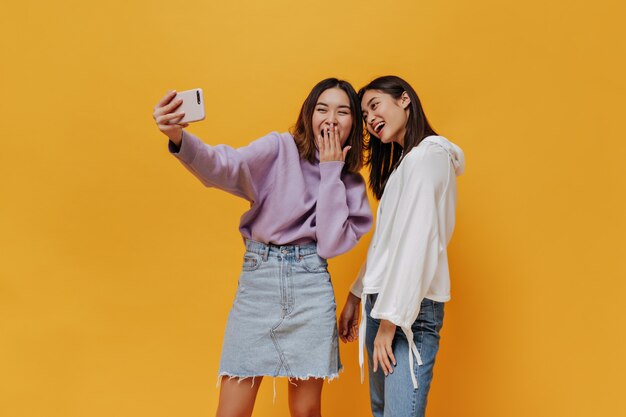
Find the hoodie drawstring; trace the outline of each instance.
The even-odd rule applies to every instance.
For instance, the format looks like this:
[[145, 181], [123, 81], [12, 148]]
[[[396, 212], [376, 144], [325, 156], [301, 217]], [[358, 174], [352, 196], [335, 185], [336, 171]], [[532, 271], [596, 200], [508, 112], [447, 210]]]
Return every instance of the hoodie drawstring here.
[[[413, 338], [413, 331], [409, 328], [401, 327], [407, 339], [409, 350], [409, 366], [412, 382], [414, 389], [418, 389], [417, 372], [419, 371], [414, 371], [414, 356], [419, 366], [423, 366], [423, 361]], [[361, 294], [361, 322], [359, 328], [359, 360], [361, 383], [364, 383], [364, 351], [365, 347], [366, 325], [367, 320], [365, 303], [367, 302], [367, 294]]]
[[409, 365], [411, 377], [414, 389], [418, 389], [418, 384], [416, 374], [418, 372], [417, 369], [414, 373], [414, 361], [413, 357], [414, 355], [419, 366], [423, 365], [423, 361], [414, 341], [413, 337], [413, 333], [411, 329], [402, 327], [402, 329], [407, 339], [409, 347]]
[[359, 341], [359, 361], [360, 369], [361, 383], [365, 382], [364, 381], [364, 351], [365, 347], [366, 325], [367, 318], [366, 315], [366, 309], [365, 304], [367, 301], [367, 296], [364, 292], [361, 296], [361, 322], [359, 328], [359, 333], [358, 337]]

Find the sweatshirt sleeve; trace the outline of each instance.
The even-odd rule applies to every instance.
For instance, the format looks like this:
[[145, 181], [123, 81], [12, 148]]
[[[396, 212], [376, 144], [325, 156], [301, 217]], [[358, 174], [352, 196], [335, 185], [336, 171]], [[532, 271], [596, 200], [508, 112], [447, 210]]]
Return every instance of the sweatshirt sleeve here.
[[207, 187], [214, 187], [228, 192], [252, 202], [256, 200], [259, 191], [254, 180], [253, 170], [266, 171], [267, 166], [271, 164], [278, 150], [279, 134], [270, 134], [255, 141], [247, 146], [236, 149], [226, 145], [211, 146], [203, 143], [199, 138], [184, 130], [180, 149], [171, 142], [169, 144], [169, 151], [192, 173]]
[[316, 231], [318, 255], [327, 259], [346, 252], [356, 245], [361, 236], [369, 230], [372, 224], [372, 215], [366, 192], [365, 183], [360, 174], [347, 174], [342, 182], [341, 173], [344, 165], [342, 161], [320, 162], [320, 184], [316, 212]]
[[350, 289], [350, 292], [357, 297], [360, 298], [362, 297], [363, 289], [363, 279], [366, 269], [366, 259], [362, 264], [356, 278], [353, 283]]
[[421, 303], [428, 291], [438, 266], [439, 253], [445, 249], [445, 237], [440, 237], [439, 219], [438, 204], [448, 184], [450, 173], [450, 160], [444, 149], [432, 149], [409, 160], [410, 154], [403, 163], [411, 163], [402, 178], [402, 192], [396, 204], [389, 243], [389, 260], [383, 287], [379, 293], [371, 314], [374, 318], [388, 320], [401, 327], [409, 328], [418, 316]]

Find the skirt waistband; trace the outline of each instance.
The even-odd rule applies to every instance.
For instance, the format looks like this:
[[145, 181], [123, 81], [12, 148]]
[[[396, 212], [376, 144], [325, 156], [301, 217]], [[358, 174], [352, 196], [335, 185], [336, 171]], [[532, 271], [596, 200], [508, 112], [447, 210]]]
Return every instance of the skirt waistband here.
[[317, 254], [316, 242], [307, 243], [300, 245], [279, 245], [267, 244], [249, 239], [245, 239], [246, 249], [247, 251], [261, 255], [265, 258], [269, 256], [292, 256], [296, 258], [313, 254]]

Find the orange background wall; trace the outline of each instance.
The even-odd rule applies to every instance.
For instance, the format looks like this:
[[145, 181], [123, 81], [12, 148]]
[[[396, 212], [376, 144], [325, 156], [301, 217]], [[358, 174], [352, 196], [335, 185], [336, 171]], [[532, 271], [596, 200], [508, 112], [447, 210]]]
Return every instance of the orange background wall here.
[[[215, 381], [225, 322], [235, 289], [243, 249], [236, 224], [247, 203], [219, 191], [204, 188], [167, 153], [165, 140], [151, 120], [152, 107], [167, 89], [205, 88], [207, 120], [189, 128], [208, 142], [240, 146], [272, 130], [286, 131], [295, 121], [301, 102], [315, 82], [328, 76], [348, 78], [357, 88], [378, 75], [398, 74], [414, 85], [435, 128], [465, 149], [468, 166], [459, 183], [458, 226], [450, 248], [454, 299], [448, 306], [429, 409], [430, 416], [614, 416], [623, 413], [625, 361], [626, 236], [624, 103], [626, 88], [624, 8], [621, 1], [420, 1], [299, 2], [279, 0], [227, 2], [142, 0], [91, 2], [68, 0], [49, 2], [27, 0], [3, 4], [0, 20], [0, 103], [2, 148], [0, 155], [0, 415], [8, 417], [213, 416], [217, 401]], [[324, 390], [324, 416], [368, 415], [368, 389], [358, 383], [357, 348], [341, 346], [346, 372]], [[356, 249], [330, 263], [339, 307], [369, 244], [369, 234]], [[271, 382], [265, 381], [253, 416], [287, 416], [285, 382], [279, 380], [277, 404], [272, 406]]]

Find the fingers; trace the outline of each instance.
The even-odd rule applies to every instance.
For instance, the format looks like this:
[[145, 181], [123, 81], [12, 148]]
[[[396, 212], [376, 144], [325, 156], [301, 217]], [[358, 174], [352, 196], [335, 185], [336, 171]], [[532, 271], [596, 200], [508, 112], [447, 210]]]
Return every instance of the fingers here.
[[343, 310], [340, 317], [339, 322], [339, 336], [341, 340], [345, 343], [354, 341], [356, 338], [356, 330], [358, 327], [358, 318], [359, 314], [358, 309], [354, 308], [354, 306], [346, 305]]
[[393, 372], [392, 366], [389, 360], [386, 347], [379, 349], [379, 361], [381, 365], [381, 367], [383, 371], [386, 376]]
[[351, 342], [357, 339], [358, 339], [358, 316], [350, 327], [350, 333], [348, 337], [348, 340]]
[[347, 155], [351, 148], [351, 146], [347, 146], [343, 149], [342, 153], [344, 162], [346, 159]]
[[[391, 345], [385, 345], [386, 353], [385, 357], [388, 358], [391, 363], [394, 367], [397, 363], [395, 357], [393, 353], [393, 350]], [[390, 372], [393, 373], [393, 369], [390, 365]]]
[[325, 130], [324, 128], [323, 138], [323, 142], [325, 150], [328, 152], [330, 151], [330, 129], [326, 128]]
[[161, 107], [161, 114], [168, 114], [173, 112], [182, 104], [183, 100], [181, 99], [175, 99], [170, 102], [170, 103], [163, 107]]
[[336, 155], [337, 151], [337, 139], [338, 141], [337, 129], [336, 125], [332, 125], [329, 129], [329, 147], [331, 155]]
[[349, 321], [348, 319], [344, 307], [344, 311], [342, 311], [339, 321], [339, 330], [338, 328], [340, 340], [341, 339], [345, 344], [347, 341], [347, 337], [349, 333]]
[[360, 298], [356, 297], [350, 293], [349, 293], [339, 319], [339, 335], [343, 343], [355, 341], [358, 337], [358, 331], [360, 312]]
[[392, 346], [395, 330], [395, 324], [386, 325], [387, 321], [382, 320], [377, 333], [374, 343], [373, 362], [374, 360], [374, 373], [379, 366], [385, 375], [386, 376], [393, 372], [393, 368], [397, 362], [394, 355]]
[[375, 373], [379, 366], [386, 377], [391, 373], [393, 373], [393, 368], [389, 359], [388, 353], [388, 349], [391, 350], [391, 345], [387, 350], [387, 347], [383, 345], [375, 345], [373, 355], [373, 360], [374, 364], [373, 369]]
[[329, 156], [330, 156], [330, 132], [327, 128], [323, 128], [320, 133], [318, 140], [318, 145], [319, 155], [320, 161], [326, 161], [330, 160]]
[[375, 344], [372, 355], [372, 361], [373, 371], [374, 373], [377, 372], [378, 368], [378, 350]]
[[181, 112], [177, 113], [172, 113], [163, 115], [156, 117], [156, 121], [159, 126], [168, 125], [173, 125], [178, 123], [184, 117], [185, 113], [184, 112]]
[[174, 112], [182, 103], [184, 101], [181, 99], [175, 99], [175, 91], [172, 96], [170, 92], [160, 101], [154, 109], [153, 114], [153, 118], [156, 120], [160, 116]]
[[384, 356], [380, 347], [380, 346], [375, 345], [374, 348], [373, 358], [374, 360], [374, 372], [378, 371], [378, 367], [385, 375], [385, 376], [389, 375], [389, 371], [385, 368], [385, 363], [383, 360], [383, 356]]
[[351, 148], [350, 145], [342, 150], [341, 140], [339, 132], [339, 127], [335, 125], [323, 127], [316, 141], [320, 156], [320, 161], [324, 162], [331, 161], [345, 161], [347, 154]]
[[171, 90], [157, 103], [156, 107], [162, 107], [169, 103], [176, 95], [177, 94], [176, 90]]
[[351, 342], [357, 339], [358, 339], [358, 331], [360, 311], [357, 304], [354, 309], [352, 315], [350, 322], [348, 340]]
[[320, 156], [320, 160], [323, 152], [325, 152], [324, 139], [324, 130], [322, 130], [318, 136], [317, 139], [317, 145]]
[[343, 338], [348, 342], [352, 342], [358, 339], [358, 319], [356, 320], [352, 317], [345, 325]]

